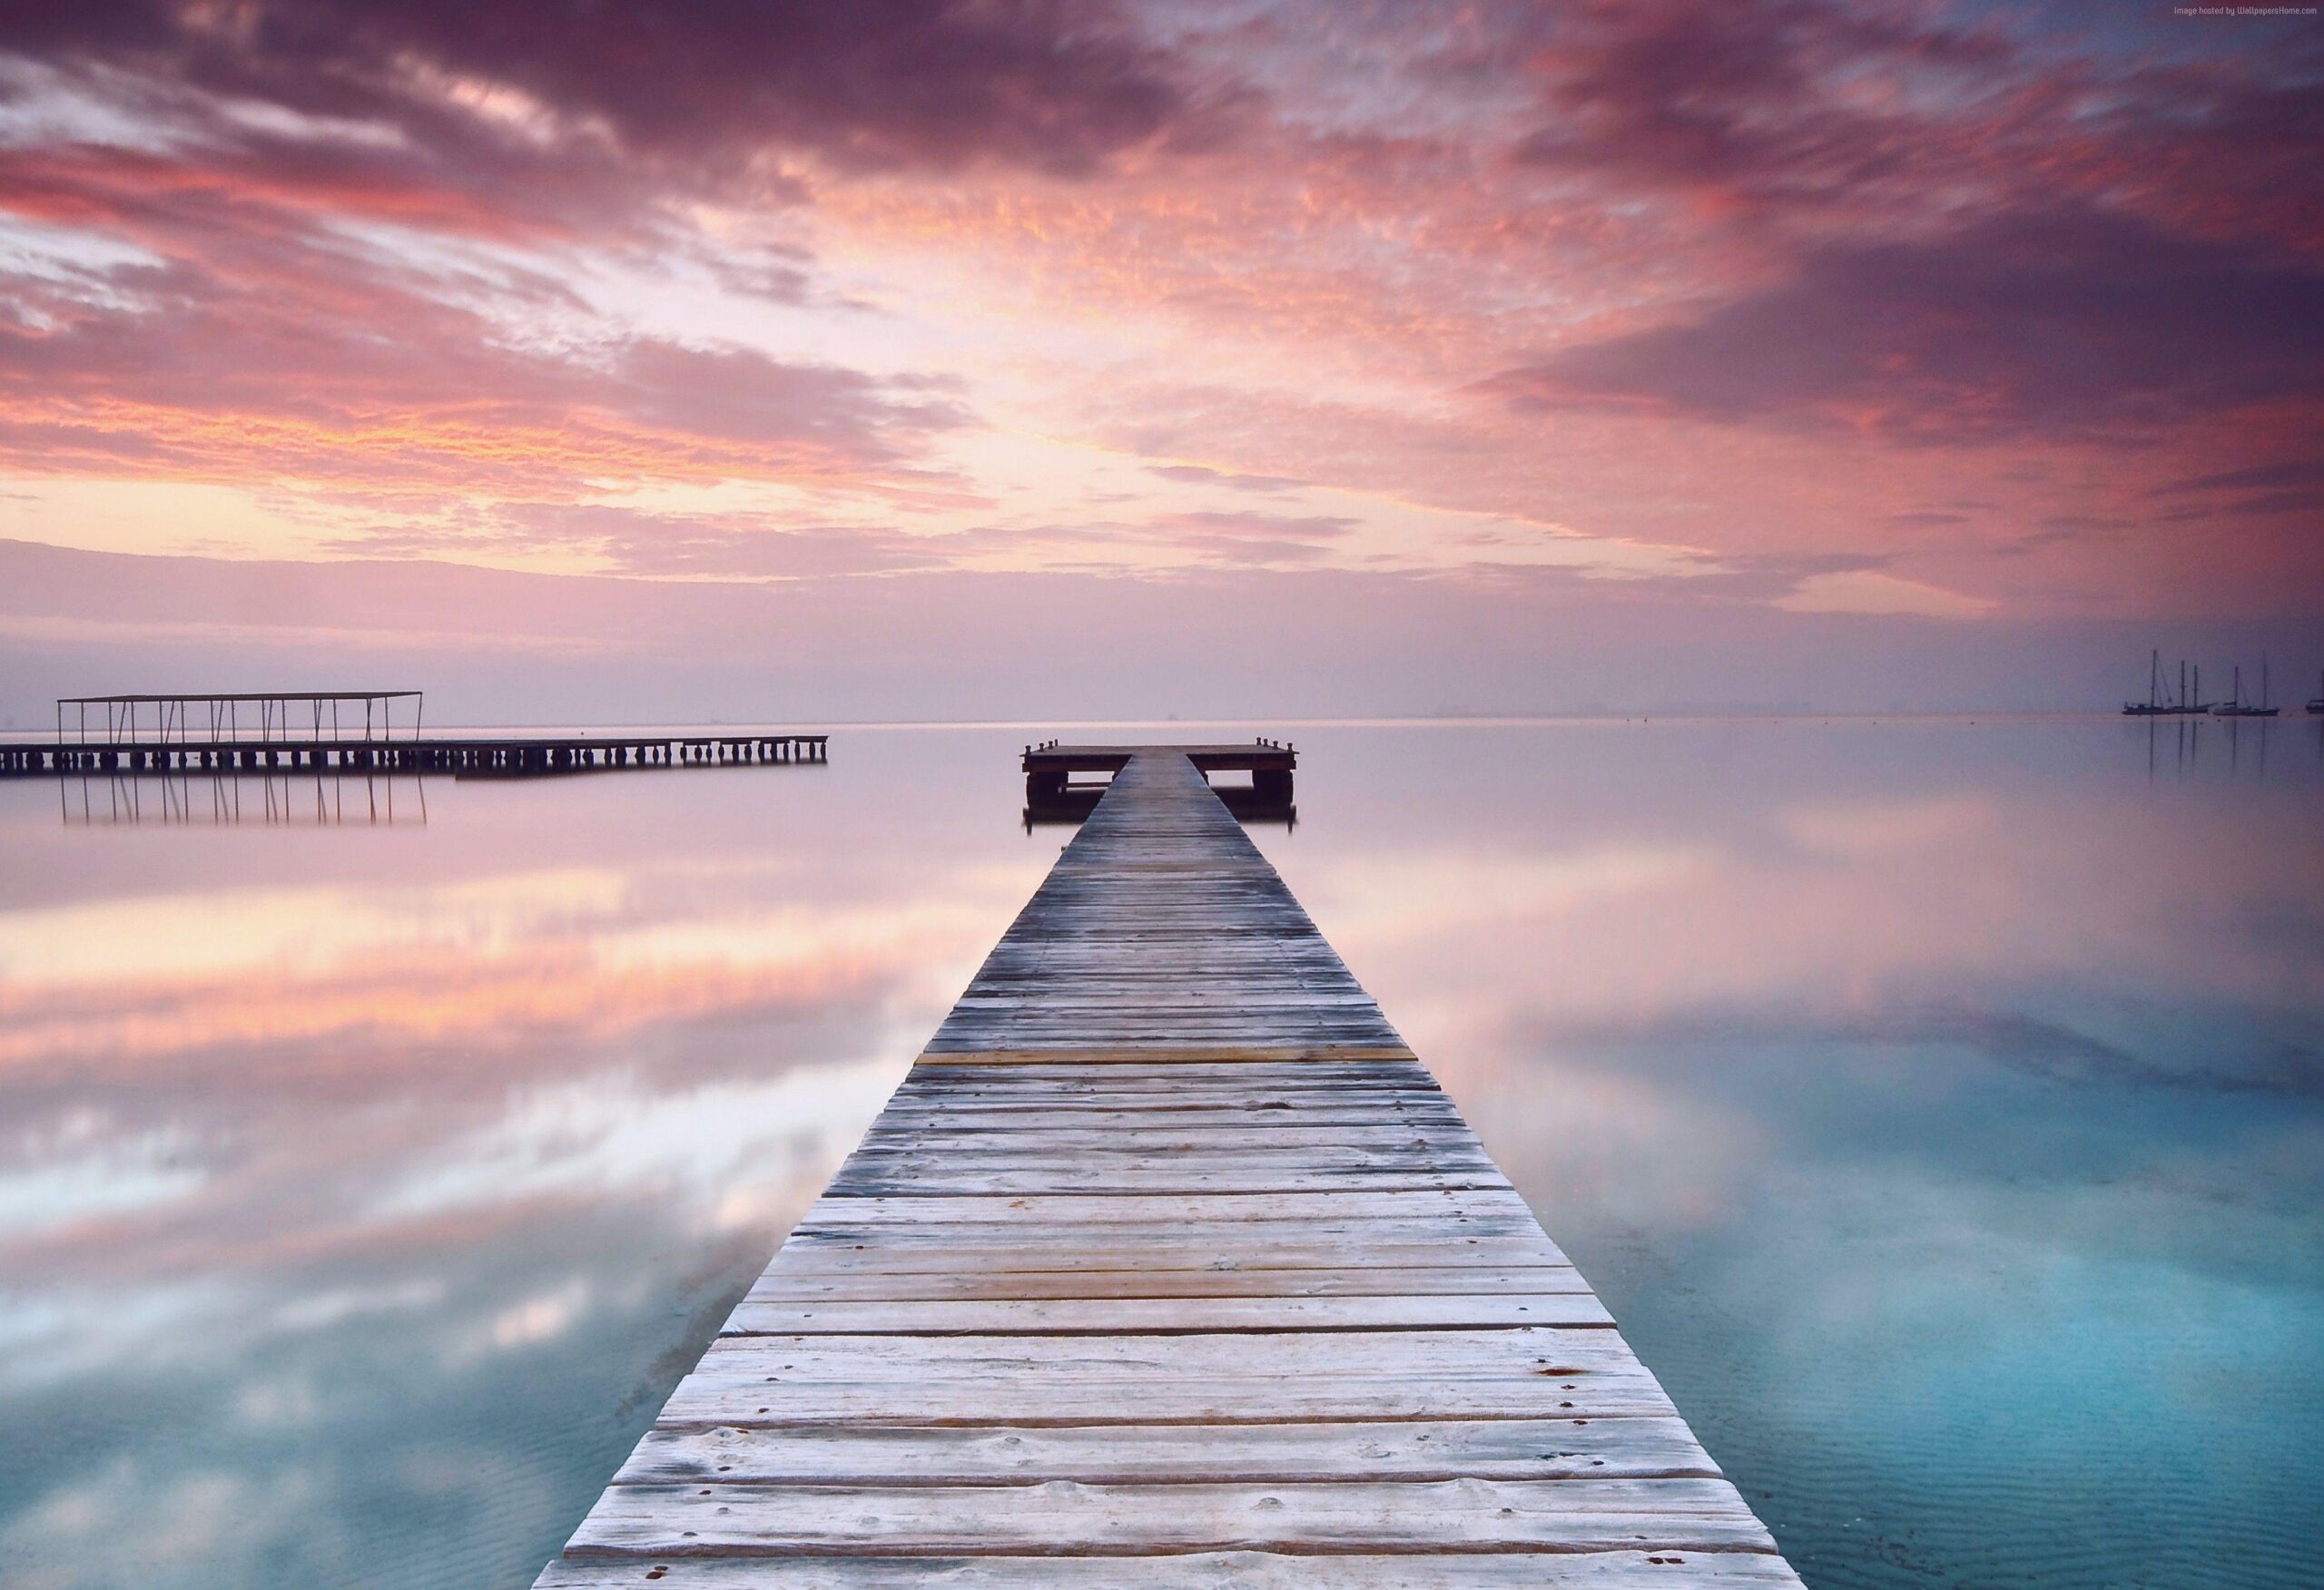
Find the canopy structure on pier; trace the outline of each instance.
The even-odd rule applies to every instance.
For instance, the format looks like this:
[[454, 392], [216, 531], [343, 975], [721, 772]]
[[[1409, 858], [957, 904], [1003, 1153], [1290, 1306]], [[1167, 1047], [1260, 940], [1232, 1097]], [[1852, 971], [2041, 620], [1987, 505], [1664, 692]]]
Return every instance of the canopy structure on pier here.
[[1799, 1579], [1481, 1143], [1185, 753], [1118, 747], [1114, 780], [867, 1134], [675, 1391], [536, 1590], [826, 1590], [933, 1585], [1030, 1590], [1554, 1587], [1558, 1590], [1797, 1590]]
[[1076, 773], [1120, 774], [1141, 751], [1180, 757], [1207, 781], [1215, 771], [1248, 771], [1248, 787], [1229, 787], [1221, 793], [1236, 817], [1284, 820], [1290, 816], [1296, 754], [1294, 746], [1262, 738], [1246, 743], [1194, 744], [1162, 746], [1069, 744], [1056, 740], [1023, 748], [1022, 768], [1025, 774], [1029, 820], [1054, 820], [1058, 816], [1088, 817], [1105, 784], [1073, 781]]
[[[416, 738], [420, 729], [423, 692], [416, 689], [359, 692], [283, 692], [131, 693], [57, 698], [56, 726], [58, 742], [97, 743], [162, 743], [299, 741], [308, 742], [367, 741], [391, 739], [399, 727], [408, 738]], [[92, 709], [99, 709], [103, 723], [92, 724]]]

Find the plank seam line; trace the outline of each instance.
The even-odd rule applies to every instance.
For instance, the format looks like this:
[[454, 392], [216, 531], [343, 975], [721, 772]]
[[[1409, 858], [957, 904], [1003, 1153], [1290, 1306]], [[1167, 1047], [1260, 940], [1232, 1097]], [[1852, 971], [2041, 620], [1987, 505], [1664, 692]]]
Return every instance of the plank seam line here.
[[893, 1487], [912, 1490], [1029, 1490], [1058, 1482], [1118, 1488], [1226, 1485], [1324, 1490], [1350, 1486], [1445, 1485], [1465, 1480], [1528, 1486], [1649, 1484], [1659, 1481], [1724, 1481], [1728, 1477], [1712, 1467], [1688, 1467], [1645, 1470], [1629, 1467], [1613, 1474], [1573, 1473], [1530, 1474], [1518, 1478], [1470, 1468], [1446, 1467], [1290, 1477], [1256, 1469], [1244, 1471], [1224, 1467], [1211, 1472], [1184, 1475], [1121, 1473], [1119, 1477], [1096, 1477], [1088, 1470], [1034, 1477], [915, 1475], [901, 1481], [895, 1473], [870, 1470], [859, 1475], [818, 1475], [812, 1477], [692, 1474], [664, 1477], [613, 1480], [607, 1488], [637, 1494], [689, 1486], [752, 1491], [826, 1491]]
[[919, 1415], [880, 1417], [855, 1415], [819, 1421], [781, 1417], [710, 1418], [664, 1416], [650, 1428], [659, 1433], [698, 1433], [786, 1428], [856, 1429], [1098, 1429], [1150, 1428], [1189, 1428], [1380, 1425], [1509, 1424], [1519, 1423], [1568, 1424], [1577, 1428], [1620, 1420], [1669, 1420], [1677, 1416], [1668, 1407], [1659, 1410], [1600, 1412], [1580, 1415], [1480, 1410], [1450, 1414], [1439, 1411], [1404, 1414], [1387, 1412], [1307, 1415], [1277, 1411], [1254, 1417], [1206, 1414], [1180, 1417], [1145, 1415], [1111, 1418], [1087, 1416], [940, 1417]]
[[[1182, 1327], [1143, 1327], [1099, 1326], [1035, 1329], [1006, 1326], [922, 1327], [915, 1329], [840, 1329], [814, 1331], [722, 1328], [719, 1337], [726, 1340], [787, 1339], [800, 1337], [907, 1339], [981, 1337], [1104, 1337], [1126, 1340], [1196, 1336], [1350, 1334], [1384, 1330], [1377, 1322], [1345, 1324], [1307, 1322], [1281, 1325], [1210, 1325]], [[1490, 1333], [1537, 1330], [1532, 1322], [1462, 1323], [1412, 1322], [1392, 1327], [1400, 1333]], [[1561, 1330], [1600, 1330], [1619, 1329], [1613, 1320], [1569, 1321], [1551, 1328]], [[911, 1300], [866, 1300], [875, 1301], [896, 1301]], [[1576, 1299], [1587, 1294], [1564, 1294]], [[780, 1302], [763, 1306], [783, 1307]]]
[[593, 1542], [567, 1546], [564, 1556], [570, 1560], [618, 1562], [702, 1560], [873, 1558], [909, 1561], [1028, 1558], [1135, 1560], [1244, 1552], [1293, 1557], [1425, 1557], [1456, 1556], [1589, 1557], [1639, 1553], [1705, 1556], [1778, 1556], [1777, 1548], [1745, 1543], [1704, 1544], [1697, 1537], [1679, 1545], [1656, 1545], [1645, 1535], [1622, 1543], [1504, 1542], [1466, 1539], [1454, 1544], [1408, 1545], [1390, 1540], [1352, 1542], [1344, 1546], [1301, 1542], [1251, 1546], [1223, 1536], [1218, 1540], [1179, 1546], [1141, 1546], [1112, 1542], [1077, 1542], [1070, 1550], [1045, 1549], [1033, 1541], [991, 1545], [952, 1540], [933, 1550], [929, 1545], [859, 1542], [717, 1542], [686, 1545], [667, 1542], [650, 1547]]

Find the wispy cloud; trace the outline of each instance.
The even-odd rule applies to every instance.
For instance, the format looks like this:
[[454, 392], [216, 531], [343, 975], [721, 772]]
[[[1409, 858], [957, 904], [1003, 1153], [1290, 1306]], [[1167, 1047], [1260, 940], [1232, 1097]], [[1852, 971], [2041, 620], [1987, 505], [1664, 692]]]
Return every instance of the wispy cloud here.
[[[2029, 616], [2313, 608], [2316, 495], [2302, 474], [2324, 404], [2324, 222], [2311, 103], [2324, 64], [2312, 28], [2175, 26], [2159, 13], [2089, 25], [1912, 0], [1645, 0], [1629, 5], [1193, 6], [919, 0], [867, 12], [630, 5], [545, 21], [524, 10], [257, 0], [231, 9], [136, 0], [94, 12], [36, 7], [0, 25], [0, 463], [34, 499], [0, 511], [0, 532], [121, 550], [424, 558], [708, 582], [800, 581], [1033, 567], [1145, 577], [1192, 569], [1382, 570], [1441, 578], [1549, 538], [1625, 578], [1687, 583], [1679, 601]], [[174, 483], [241, 495], [243, 526], [85, 514], [92, 483]]]

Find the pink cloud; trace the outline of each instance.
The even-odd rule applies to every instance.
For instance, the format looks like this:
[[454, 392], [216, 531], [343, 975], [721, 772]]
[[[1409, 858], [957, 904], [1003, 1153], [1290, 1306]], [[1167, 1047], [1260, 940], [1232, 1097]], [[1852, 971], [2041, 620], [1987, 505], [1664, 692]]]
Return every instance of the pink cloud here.
[[[1768, 600], [1840, 563], [2015, 611], [2096, 613], [2275, 600], [2315, 518], [2299, 492], [2169, 490], [2174, 481], [2299, 468], [2316, 426], [2317, 132], [2303, 110], [2324, 70], [2310, 33], [2180, 28], [2143, 16], [2070, 31], [2043, 15], [1800, 0], [1350, 9], [1293, 1], [1234, 17], [1095, 5], [914, 5], [880, 16], [630, 6], [544, 28], [533, 15], [405, 1], [353, 11], [261, 1], [228, 30], [210, 12], [156, 5], [13, 18], [39, 132], [6, 152], [5, 203], [37, 225], [134, 252], [17, 277], [0, 335], [0, 463], [23, 473], [200, 479], [361, 497], [377, 529], [341, 550], [588, 549], [619, 570], [741, 579], [900, 573], [1037, 541], [1124, 571], [1159, 549], [1219, 567], [1316, 563], [1332, 535], [1187, 517], [1187, 490], [1340, 490], [1685, 550]], [[1099, 502], [1121, 483], [980, 479], [955, 450], [1004, 383], [1013, 427], [1138, 456], [1153, 474], [1091, 525], [1059, 525], [1058, 501]], [[815, 358], [727, 339], [621, 323], [580, 285], [582, 257], [718, 286], [704, 325], [773, 304], [815, 324]], [[736, 481], [852, 495], [851, 505], [780, 525], [707, 508], [597, 516], [605, 485], [714, 486]], [[905, 536], [864, 500], [938, 517]], [[76, 95], [119, 124], [95, 132], [58, 108]]]
[[[0, 322], [0, 460], [24, 473], [149, 474], [262, 482], [288, 476], [442, 489], [570, 487], [583, 479], [745, 477], [843, 483], [901, 471], [931, 437], [970, 421], [948, 383], [881, 381], [831, 364], [783, 361], [751, 349], [622, 335], [579, 346], [519, 345], [480, 309], [443, 298], [424, 277], [320, 230], [316, 220], [224, 183], [123, 187], [106, 174], [80, 186], [77, 210], [51, 201], [34, 214], [102, 219], [154, 261], [81, 266], [15, 284], [16, 315]], [[516, 292], [551, 301], [564, 294], [545, 281], [517, 280]]]

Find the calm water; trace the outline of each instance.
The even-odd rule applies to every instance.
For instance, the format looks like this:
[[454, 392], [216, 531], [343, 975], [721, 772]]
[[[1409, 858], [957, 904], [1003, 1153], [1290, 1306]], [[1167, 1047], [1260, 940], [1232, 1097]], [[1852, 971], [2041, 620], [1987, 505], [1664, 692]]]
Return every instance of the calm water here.
[[[2309, 1539], [2324, 1495], [2324, 735], [2294, 719], [2259, 731], [2098, 721], [1324, 727], [1301, 730], [1300, 825], [1257, 835], [1343, 955], [1441, 1076], [1815, 1586], [2254, 1585], [2314, 1583]], [[394, 823], [359, 783], [337, 792], [341, 826], [269, 825], [260, 786], [223, 827], [208, 785], [190, 786], [192, 825], [117, 821], [105, 785], [0, 784], [0, 1581], [45, 1586], [523, 1585], [554, 1551], [1046, 869], [1064, 833], [1019, 826], [1018, 729], [842, 731], [830, 767], [395, 787]], [[312, 821], [312, 780], [284, 790], [275, 815]]]

